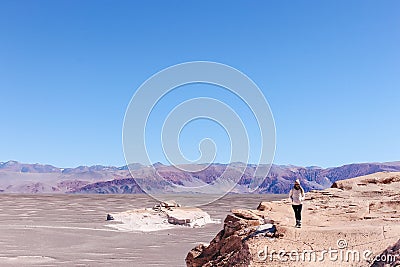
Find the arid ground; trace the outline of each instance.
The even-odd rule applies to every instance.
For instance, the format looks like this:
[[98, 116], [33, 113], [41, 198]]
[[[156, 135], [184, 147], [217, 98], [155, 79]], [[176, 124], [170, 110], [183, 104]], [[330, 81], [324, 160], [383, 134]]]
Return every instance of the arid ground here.
[[[203, 228], [190, 229], [185, 227], [149, 233], [119, 232], [107, 226], [110, 222], [105, 221], [107, 213], [123, 211], [136, 208], [152, 207], [157, 201], [145, 195], [38, 195], [0, 194], [0, 266], [137, 266], [185, 266], [185, 258], [189, 250], [201, 242], [208, 242], [212, 239], [222, 226], [218, 224], [210, 224]], [[287, 196], [279, 195], [228, 195], [222, 199], [201, 208], [206, 211], [215, 219], [224, 219], [232, 207], [243, 208], [256, 207], [260, 201], [279, 199]], [[182, 196], [178, 197], [170, 196], [179, 202], [179, 198], [190, 196]]]

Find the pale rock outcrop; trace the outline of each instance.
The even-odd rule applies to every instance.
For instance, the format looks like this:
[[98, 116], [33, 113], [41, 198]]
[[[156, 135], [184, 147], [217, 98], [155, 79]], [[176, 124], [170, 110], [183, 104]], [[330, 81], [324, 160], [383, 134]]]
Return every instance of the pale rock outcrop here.
[[106, 226], [111, 227], [121, 231], [137, 231], [146, 232], [169, 229], [179, 226], [194, 227], [201, 227], [210, 223], [219, 223], [219, 220], [213, 220], [208, 213], [198, 208], [186, 207], [182, 207], [174, 201], [170, 201], [166, 202], [162, 202], [151, 208], [136, 209], [123, 212], [107, 214], [107, 221], [113, 221], [113, 223]]
[[164, 211], [166, 214], [168, 219], [168, 223], [175, 225], [179, 225], [191, 227], [200, 227], [205, 225], [209, 223], [213, 223], [215, 221], [213, 221], [208, 213], [198, 208], [177, 207], [173, 209]]

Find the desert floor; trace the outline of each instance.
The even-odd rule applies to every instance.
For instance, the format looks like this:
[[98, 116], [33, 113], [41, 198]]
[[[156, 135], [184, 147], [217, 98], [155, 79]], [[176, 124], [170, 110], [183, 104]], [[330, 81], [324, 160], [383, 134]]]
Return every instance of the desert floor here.
[[[136, 208], [152, 207], [157, 201], [145, 195], [24, 195], [0, 194], [0, 266], [185, 266], [185, 258], [189, 250], [201, 242], [206, 243], [213, 239], [222, 227], [220, 224], [210, 224], [203, 228], [192, 229], [185, 227], [148, 233], [134, 232], [119, 232], [105, 225], [112, 223], [105, 221], [107, 213], [123, 211]], [[249, 208], [256, 207], [260, 201], [279, 199], [287, 196], [277, 195], [229, 195], [217, 201], [201, 208], [209, 213], [213, 219], [224, 219], [232, 207], [241, 208]], [[195, 196], [167, 196], [166, 198], [177, 200]]]

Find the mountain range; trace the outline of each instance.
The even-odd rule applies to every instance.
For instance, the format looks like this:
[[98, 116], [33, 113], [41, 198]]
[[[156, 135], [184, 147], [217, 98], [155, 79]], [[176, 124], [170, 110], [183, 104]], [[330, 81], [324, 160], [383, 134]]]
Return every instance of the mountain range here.
[[[137, 164], [129, 165], [131, 173], [126, 166], [119, 167], [98, 165], [90, 166], [81, 166], [74, 168], [60, 168], [43, 164], [28, 164], [15, 161], [0, 162], [0, 192], [5, 193], [86, 193], [109, 194], [131, 194], [144, 193], [139, 184], [147, 190], [155, 189], [159, 192], [172, 193], [175, 186], [198, 186], [214, 183], [221, 176], [234, 176], [235, 171], [245, 170], [237, 184], [231, 192], [236, 193], [275, 193], [280, 194], [289, 192], [295, 179], [299, 179], [306, 191], [314, 189], [324, 189], [329, 187], [336, 181], [384, 171], [393, 172], [400, 171], [400, 161], [379, 163], [358, 163], [329, 168], [314, 167], [305, 167], [289, 165], [272, 165], [267, 178], [257, 176], [256, 165], [240, 163], [228, 164], [212, 164], [202, 170], [191, 172], [182, 170], [173, 166], [169, 166], [158, 163], [148, 166]], [[260, 165], [259, 168], [267, 168], [267, 165]], [[216, 184], [216, 186], [227, 186], [222, 184]], [[228, 166], [235, 166], [228, 170]], [[191, 167], [186, 165], [187, 169]]]

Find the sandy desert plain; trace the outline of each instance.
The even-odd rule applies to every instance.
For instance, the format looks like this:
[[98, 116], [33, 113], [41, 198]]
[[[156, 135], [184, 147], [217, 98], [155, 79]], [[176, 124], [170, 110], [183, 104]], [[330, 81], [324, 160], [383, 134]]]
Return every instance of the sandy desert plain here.
[[[222, 228], [222, 224], [209, 224], [201, 228], [190, 228], [182, 226], [177, 228], [153, 232], [122, 232], [107, 226], [118, 222], [106, 222], [107, 213], [117, 212], [146, 207], [151, 207], [158, 202], [145, 194], [129, 195], [102, 195], [90, 194], [86, 195], [66, 194], [0, 194], [0, 266], [170, 266], [186, 266], [185, 257], [191, 249], [200, 243], [209, 243]], [[210, 214], [212, 219], [223, 220], [233, 207], [240, 208], [256, 207], [261, 201], [276, 200], [286, 197], [286, 195], [228, 195], [221, 199], [200, 208]], [[165, 196], [166, 199], [174, 199], [178, 202], [184, 198], [191, 198], [196, 196]]]

